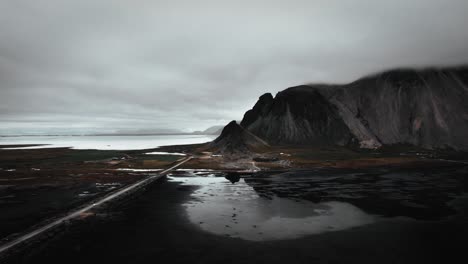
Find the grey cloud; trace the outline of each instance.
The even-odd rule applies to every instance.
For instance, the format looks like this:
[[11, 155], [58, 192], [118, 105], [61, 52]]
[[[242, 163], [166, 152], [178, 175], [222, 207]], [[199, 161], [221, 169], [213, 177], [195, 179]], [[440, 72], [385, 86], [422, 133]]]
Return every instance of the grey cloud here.
[[139, 129], [191, 129], [195, 130], [241, 118], [243, 113], [254, 104], [258, 96], [265, 92], [276, 92], [293, 85], [318, 82], [344, 83], [376, 71], [403, 66], [423, 67], [463, 64], [468, 62], [468, 16], [468, 2], [461, 0], [440, 1], [436, 0], [386, 1], [364, 0], [309, 1], [303, 0], [198, 1], [102, 0], [41, 0], [0, 0], [0, 122], [4, 128], [26, 130], [31, 127], [45, 127], [51, 123], [65, 127], [72, 125], [100, 129], [106, 128], [125, 129], [132, 127]]

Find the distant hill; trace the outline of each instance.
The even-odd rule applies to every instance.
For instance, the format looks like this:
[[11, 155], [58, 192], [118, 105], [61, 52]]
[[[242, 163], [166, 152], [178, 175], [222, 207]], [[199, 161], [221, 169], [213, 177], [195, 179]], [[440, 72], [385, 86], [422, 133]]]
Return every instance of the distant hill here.
[[219, 125], [217, 126], [213, 126], [208, 128], [203, 131], [196, 131], [191, 134], [204, 135], [220, 135], [224, 127], [225, 126]]

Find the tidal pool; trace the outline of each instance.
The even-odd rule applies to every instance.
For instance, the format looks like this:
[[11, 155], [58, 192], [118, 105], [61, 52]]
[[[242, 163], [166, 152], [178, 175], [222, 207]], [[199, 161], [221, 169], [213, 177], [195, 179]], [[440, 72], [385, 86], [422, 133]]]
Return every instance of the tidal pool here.
[[180, 182], [184, 185], [195, 186], [199, 187], [191, 195], [193, 199], [183, 205], [190, 221], [206, 231], [211, 233], [254, 241], [278, 240], [293, 239], [309, 235], [333, 231], [337, 231], [373, 223], [377, 217], [368, 214], [357, 207], [345, 202], [332, 201], [320, 203], [315, 203], [305, 200], [294, 198], [288, 198], [275, 196], [269, 197], [260, 196], [255, 189], [239, 177], [221, 177], [215, 173], [201, 177], [191, 171], [184, 174], [177, 174], [168, 175], [171, 181]]

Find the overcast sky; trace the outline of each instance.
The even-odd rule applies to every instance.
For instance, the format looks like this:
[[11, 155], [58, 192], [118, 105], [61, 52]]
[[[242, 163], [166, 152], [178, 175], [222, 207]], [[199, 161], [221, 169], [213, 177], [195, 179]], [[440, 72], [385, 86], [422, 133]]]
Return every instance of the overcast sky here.
[[196, 130], [241, 119], [244, 112], [252, 107], [260, 95], [266, 92], [274, 93], [294, 85], [317, 82], [343, 83], [380, 70], [404, 66], [426, 66], [464, 64], [468, 62], [468, 0], [286, 0], [188, 1], [166, 0], [0, 0], [0, 133], [63, 130], [103, 132], [124, 131], [131, 129], [148, 131], [162, 129]]

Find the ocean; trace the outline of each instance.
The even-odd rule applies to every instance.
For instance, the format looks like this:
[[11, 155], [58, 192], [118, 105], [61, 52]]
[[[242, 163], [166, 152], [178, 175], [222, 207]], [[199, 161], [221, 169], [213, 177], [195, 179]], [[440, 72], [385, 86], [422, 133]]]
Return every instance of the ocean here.
[[193, 144], [209, 142], [216, 138], [216, 136], [210, 135], [114, 135], [105, 135], [100, 136], [6, 136], [0, 137], [0, 145], [21, 145], [46, 144], [41, 146], [23, 147], [20, 148], [16, 147], [13, 149], [26, 149], [49, 148], [69, 147], [75, 149], [119, 150], [132, 150], [147, 149], [170, 145], [176, 145]]

